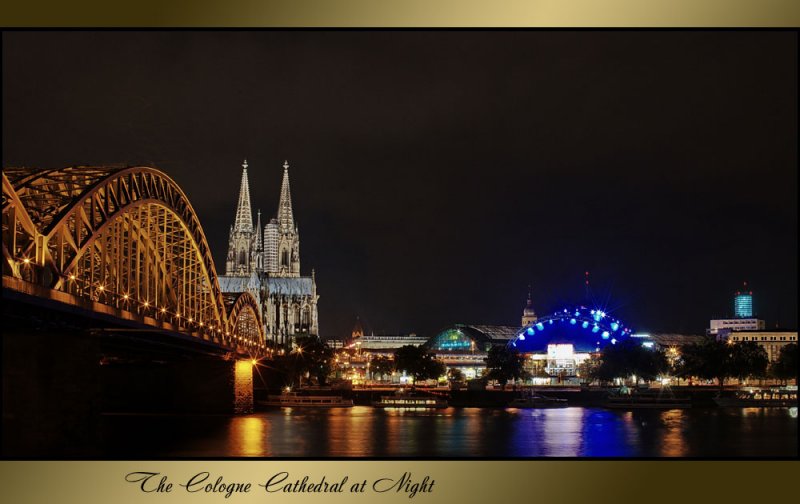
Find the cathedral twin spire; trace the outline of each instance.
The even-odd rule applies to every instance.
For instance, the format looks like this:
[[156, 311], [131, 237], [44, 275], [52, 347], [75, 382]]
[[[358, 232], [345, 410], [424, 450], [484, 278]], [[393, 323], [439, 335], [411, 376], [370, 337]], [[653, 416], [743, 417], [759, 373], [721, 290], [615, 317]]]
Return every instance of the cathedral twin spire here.
[[289, 167], [288, 161], [285, 161], [283, 165], [284, 171], [281, 189], [278, 216], [279, 225], [284, 232], [291, 232], [294, 228], [294, 224], [292, 208], [288, 169]]
[[248, 166], [246, 158], [242, 165], [243, 169], [236, 215], [234, 227], [234, 232], [253, 232], [252, 213], [251, 207], [249, 186], [247, 170]]
[[[299, 276], [299, 242], [293, 217], [287, 160], [283, 165], [284, 171], [278, 208], [277, 217], [269, 222], [262, 234], [261, 214], [259, 209], [255, 229], [253, 224], [247, 168], [248, 164], [246, 158], [242, 165], [243, 169], [235, 221], [231, 229], [226, 267], [226, 275], [242, 276], [264, 271], [281, 276]], [[278, 232], [270, 232], [271, 228]]]

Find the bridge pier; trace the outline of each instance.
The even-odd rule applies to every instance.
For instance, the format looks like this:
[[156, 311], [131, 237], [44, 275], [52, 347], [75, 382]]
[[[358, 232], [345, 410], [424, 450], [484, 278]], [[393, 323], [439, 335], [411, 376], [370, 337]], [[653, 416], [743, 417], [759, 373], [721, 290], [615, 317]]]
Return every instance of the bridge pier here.
[[97, 328], [98, 322], [74, 313], [57, 312], [14, 300], [4, 295], [2, 314], [2, 372], [3, 394], [2, 417], [2, 455], [10, 457], [99, 457], [105, 453], [104, 438], [108, 414], [246, 414], [253, 411], [253, 362], [211, 348], [207, 343], [187, 339], [183, 342], [166, 341], [163, 334], [145, 329]]
[[173, 389], [174, 407], [177, 412], [206, 414], [211, 413], [244, 414], [253, 412], [253, 364], [248, 360], [194, 359], [173, 364]]

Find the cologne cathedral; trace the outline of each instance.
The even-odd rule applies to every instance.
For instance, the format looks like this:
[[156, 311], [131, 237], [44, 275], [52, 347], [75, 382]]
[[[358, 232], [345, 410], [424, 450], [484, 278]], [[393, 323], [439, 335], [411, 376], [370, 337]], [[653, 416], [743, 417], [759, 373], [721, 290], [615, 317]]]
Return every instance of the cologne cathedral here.
[[230, 229], [225, 275], [218, 278], [224, 295], [232, 295], [247, 291], [252, 293], [259, 301], [266, 336], [277, 344], [290, 345], [298, 335], [318, 335], [317, 292], [314, 270], [310, 276], [300, 276], [299, 235], [293, 216], [287, 161], [283, 164], [284, 171], [277, 214], [262, 227], [260, 209], [254, 226], [251, 207], [247, 163], [246, 159], [244, 163], [235, 220]]

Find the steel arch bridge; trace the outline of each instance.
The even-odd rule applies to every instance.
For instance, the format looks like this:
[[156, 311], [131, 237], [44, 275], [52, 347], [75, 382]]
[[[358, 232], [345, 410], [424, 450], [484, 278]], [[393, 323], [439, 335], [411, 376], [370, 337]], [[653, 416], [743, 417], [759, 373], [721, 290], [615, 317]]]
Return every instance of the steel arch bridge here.
[[265, 350], [265, 338], [258, 303], [249, 292], [233, 297], [223, 297], [209, 247], [197, 215], [180, 187], [163, 172], [150, 167], [104, 166], [75, 166], [61, 169], [35, 170], [24, 168], [7, 168], [3, 170], [2, 229], [3, 276], [18, 285], [32, 284], [47, 289], [62, 301], [73, 298], [92, 301], [96, 307], [111, 307], [123, 317], [201, 338], [238, 352], [259, 355]]

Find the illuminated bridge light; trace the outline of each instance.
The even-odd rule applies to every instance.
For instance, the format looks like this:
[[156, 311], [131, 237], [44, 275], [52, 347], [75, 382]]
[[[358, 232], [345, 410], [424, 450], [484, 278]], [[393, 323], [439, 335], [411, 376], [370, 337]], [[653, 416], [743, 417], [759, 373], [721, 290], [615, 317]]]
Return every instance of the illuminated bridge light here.
[[602, 336], [603, 339], [608, 339], [610, 335], [608, 331], [603, 331]]
[[[74, 166], [61, 170], [38, 171], [25, 169], [16, 186], [4, 185], [4, 217], [12, 230], [20, 223], [19, 216], [25, 216], [36, 254], [27, 254], [15, 247], [6, 254], [11, 265], [21, 271], [35, 267], [42, 268], [43, 278], [55, 280], [53, 289], [73, 297], [59, 300], [75, 305], [81, 298], [113, 308], [135, 309], [140, 322], [158, 327], [168, 320], [179, 326], [170, 330], [215, 335], [225, 330], [230, 321], [238, 321], [251, 340], [259, 341], [264, 337], [263, 324], [252, 324], [252, 312], [259, 309], [257, 301], [250, 293], [240, 293], [232, 307], [227, 306], [228, 297], [220, 296], [220, 281], [213, 267], [213, 260], [198, 217], [181, 189], [167, 176], [157, 169], [148, 167], [130, 167], [124, 170], [111, 166]], [[75, 223], [81, 223], [78, 243], [51, 243], [50, 252], [58, 256], [44, 258], [39, 251], [48, 252], [46, 236], [73, 236]], [[86, 201], [103, 205], [103, 222], [84, 216]], [[112, 202], [123, 187], [137, 187], [135, 198], [122, 204]], [[191, 319], [187, 325], [177, 311], [180, 305], [205, 318]], [[119, 251], [143, 251], [148, 257], [148, 268], [140, 268], [141, 255]], [[127, 320], [130, 315], [103, 311], [98, 305], [97, 312]], [[176, 288], [176, 295], [167, 297], [167, 286]], [[160, 294], [150, 303], [149, 298], [155, 290]]]
[[551, 325], [553, 324], [553, 319], [551, 319], [547, 322]]
[[573, 319], [570, 319], [570, 324], [575, 325], [577, 322], [575, 318], [571, 318]]
[[541, 323], [537, 323], [536, 326], [537, 329], [542, 330], [544, 329], [544, 325], [540, 322]]
[[598, 332], [600, 328], [599, 327], [599, 326], [595, 324], [592, 329], [593, 334], [594, 333]]
[[612, 337], [611, 342], [612, 344], [616, 344], [617, 340], [613, 338]]
[[525, 340], [525, 336], [526, 335], [522, 334], [519, 336], [519, 340], [523, 341]]
[[530, 327], [527, 330], [527, 334], [532, 336], [533, 335], [535, 334], [534, 328]]
[[583, 324], [582, 322], [581, 327], [585, 329], [588, 328], [589, 323], [587, 322], [589, 321], [583, 321]]
[[619, 328], [619, 324], [616, 322], [612, 322], [610, 325], [612, 331], [617, 331]]

